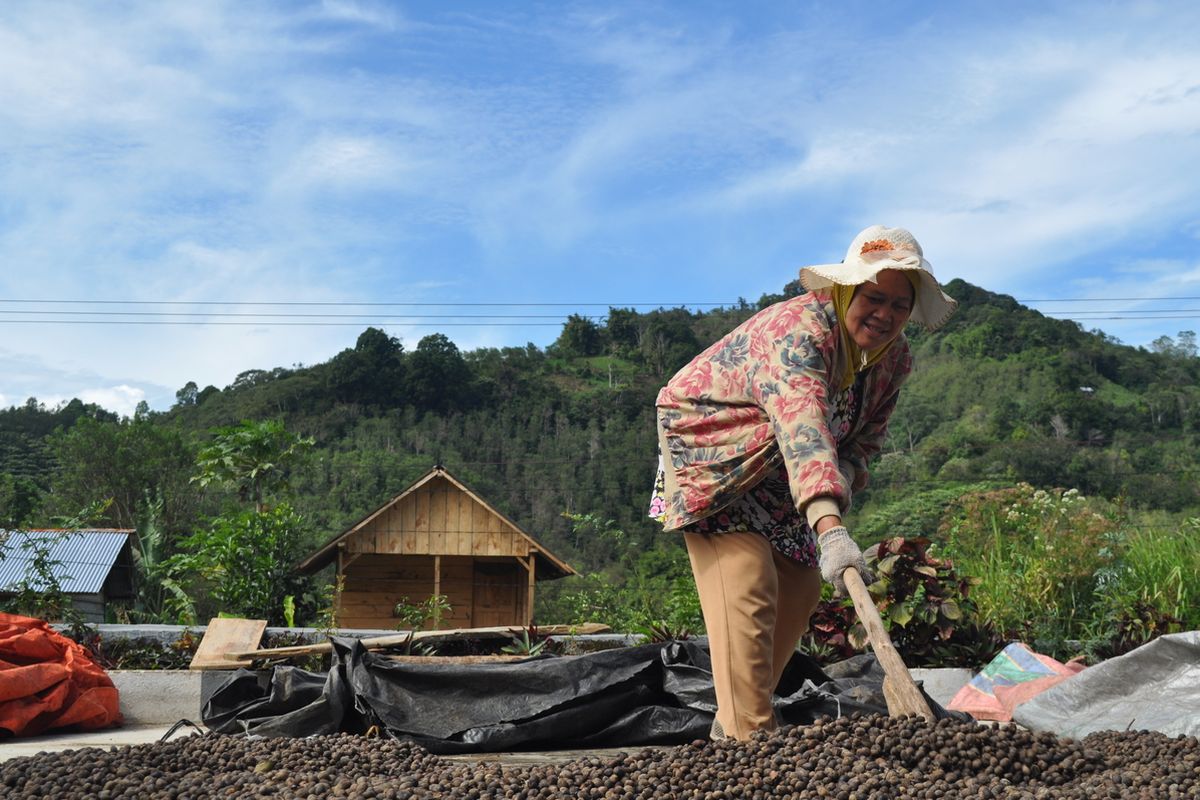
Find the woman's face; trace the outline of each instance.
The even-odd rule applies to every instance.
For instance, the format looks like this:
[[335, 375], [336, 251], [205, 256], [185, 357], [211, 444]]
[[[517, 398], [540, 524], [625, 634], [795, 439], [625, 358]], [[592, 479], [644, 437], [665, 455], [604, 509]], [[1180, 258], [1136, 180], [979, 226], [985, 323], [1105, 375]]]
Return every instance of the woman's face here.
[[914, 296], [913, 286], [901, 271], [894, 270], [884, 270], [877, 276], [878, 282], [867, 282], [858, 287], [848, 308], [846, 327], [853, 341], [864, 351], [877, 348], [893, 340], [903, 329], [912, 311]]

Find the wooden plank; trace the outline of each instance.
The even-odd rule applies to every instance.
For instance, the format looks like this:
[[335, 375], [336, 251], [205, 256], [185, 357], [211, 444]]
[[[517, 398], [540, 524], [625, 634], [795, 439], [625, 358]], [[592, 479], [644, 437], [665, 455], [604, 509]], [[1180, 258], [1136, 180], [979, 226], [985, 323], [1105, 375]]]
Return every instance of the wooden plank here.
[[535, 591], [535, 581], [536, 559], [531, 554], [528, 558], [527, 571], [528, 569], [526, 603], [523, 615], [526, 627], [532, 623]]
[[[520, 630], [520, 625], [452, 629], [440, 631], [419, 631], [411, 635], [414, 641], [445, 641], [467, 639], [507, 639]], [[266, 658], [308, 655], [332, 651], [331, 642], [322, 642], [308, 645], [252, 650], [226, 654], [231, 658]], [[611, 632], [609, 625], [598, 623], [584, 623], [577, 625], [556, 625], [538, 626], [539, 634], [550, 636], [559, 635], [586, 635]], [[369, 651], [404, 645], [408, 639], [409, 633], [398, 634], [361, 639], [363, 644]]]
[[472, 503], [471, 529], [472, 533], [470, 555], [487, 555], [488, 539], [487, 534], [489, 521], [493, 516], [486, 508], [477, 503]]
[[395, 595], [406, 594], [411, 597], [417, 594], [423, 597], [428, 596], [430, 589], [430, 579], [412, 580], [394, 580], [386, 579], [367, 580], [353, 580], [348, 582], [349, 588], [345, 589], [345, 594], [365, 594], [376, 595], [380, 594]]
[[242, 657], [230, 657], [230, 653], [243, 651], [257, 647], [260, 643], [267, 624], [267, 620], [253, 620], [237, 618], [215, 618], [210, 620], [205, 632], [189, 665], [190, 670], [225, 669], [233, 669], [251, 666], [252, 662]]
[[401, 534], [400, 535], [400, 553], [409, 554], [418, 552], [416, 548], [416, 503], [413, 495], [403, 499], [399, 505]]
[[391, 617], [384, 617], [346, 617], [344, 624], [346, 628], [360, 630], [389, 630], [395, 628], [395, 619]]
[[414, 553], [421, 554], [426, 554], [430, 552], [430, 519], [429, 515], [430, 505], [430, 495], [427, 490], [414, 493], [415, 518], [414, 523], [415, 536], [414, 543]]
[[482, 664], [487, 663], [505, 663], [527, 659], [530, 656], [505, 654], [497, 654], [493, 655], [439, 656], [399, 655], [388, 655], [383, 657], [390, 661], [403, 664], [434, 665], [449, 665], [453, 666]]
[[457, 554], [457, 499], [458, 493], [448, 486], [443, 496], [445, 505], [443, 514], [445, 535], [444, 546], [441, 554], [452, 555]]
[[430, 543], [428, 552], [439, 554], [446, 552], [447, 521], [446, 517], [447, 493], [442, 485], [430, 494], [430, 509], [429, 513], [430, 527]]
[[487, 543], [485, 549], [484, 555], [489, 556], [496, 556], [505, 555], [502, 548], [502, 532], [499, 528], [500, 520], [493, 520], [489, 522], [487, 534]]
[[385, 514], [380, 516], [381, 532], [381, 539], [379, 552], [390, 554], [400, 552], [401, 546], [399, 521], [401, 512], [393, 505]]
[[347, 570], [349, 575], [366, 580], [376, 579], [415, 580], [432, 581], [432, 561], [427, 557], [401, 557], [373, 556], [361, 561], [351, 570]]
[[[434, 555], [434, 571], [433, 596], [436, 598], [442, 594], [441, 575], [441, 557]], [[441, 620], [434, 620], [436, 629], [441, 627]]]
[[469, 554], [470, 550], [470, 516], [469, 499], [465, 493], [456, 491], [453, 496], [453, 509], [450, 515], [454, 525], [454, 545], [450, 550], [455, 555]]

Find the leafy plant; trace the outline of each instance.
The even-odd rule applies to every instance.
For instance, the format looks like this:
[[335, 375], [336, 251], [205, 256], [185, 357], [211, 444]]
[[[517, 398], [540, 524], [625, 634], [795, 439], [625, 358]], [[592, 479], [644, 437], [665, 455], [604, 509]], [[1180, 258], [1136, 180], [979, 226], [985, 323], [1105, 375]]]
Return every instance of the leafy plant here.
[[685, 641], [691, 637], [691, 631], [685, 626], [676, 626], [665, 620], [660, 620], [637, 630], [651, 643], [664, 643], [674, 641]]
[[[878, 577], [869, 590], [892, 641], [909, 666], [959, 666], [976, 667], [990, 660], [1004, 643], [989, 626], [979, 620], [970, 592], [977, 580], [957, 577], [951, 561], [932, 556], [928, 538], [891, 537], [865, 552], [868, 565]], [[858, 620], [851, 599], [822, 599], [811, 618], [809, 633], [802, 642], [802, 648], [820, 661], [842, 660], [865, 650], [868, 645], [866, 630]]]
[[266, 510], [266, 496], [288, 488], [288, 472], [314, 444], [314, 439], [289, 433], [281, 420], [267, 420], [259, 421], [243, 420], [241, 425], [216, 429], [213, 443], [199, 451], [197, 462], [200, 472], [193, 478], [202, 488], [214, 483], [233, 487], [241, 501], [253, 503], [256, 511], [260, 513]]
[[330, 636], [337, 629], [337, 600], [344, 588], [344, 575], [338, 574], [334, 583], [327, 584], [321, 589], [317, 614], [314, 625], [321, 634], [326, 637]]
[[165, 556], [165, 536], [162, 524], [163, 500], [160, 494], [147, 492], [132, 548], [133, 563], [136, 571], [135, 600], [128, 614], [134, 621], [147, 623], [196, 624], [195, 603], [172, 574], [171, 564]]
[[431, 642], [417, 642], [414, 635], [432, 621], [434, 629], [439, 628], [441, 618], [452, 610], [448, 595], [435, 594], [418, 603], [410, 603], [405, 596], [394, 606], [393, 615], [401, 620], [398, 629], [408, 630], [409, 634], [402, 646], [403, 653], [410, 655], [435, 655], [438, 647]]
[[1131, 612], [1143, 617], [1152, 613], [1164, 619], [1176, 619], [1184, 630], [1200, 629], [1200, 603], [1196, 602], [1195, 594], [1200, 584], [1200, 518], [1189, 518], [1178, 524], [1163, 523], [1117, 530], [1111, 538], [1112, 559], [1106, 567], [1097, 573], [1097, 589], [1104, 612], [1100, 620], [1109, 625]]
[[187, 669], [199, 644], [199, 638], [186, 628], [175, 641], [168, 642], [152, 637], [106, 637], [102, 642], [97, 635], [91, 644], [91, 649], [100, 665], [107, 669], [181, 670]]
[[296, 609], [295, 596], [290, 594], [283, 597], [282, 607], [285, 626], [289, 628], [295, 627], [295, 615]]
[[[894, 537], [878, 543], [868, 562], [878, 578], [869, 589], [895, 645], [910, 666], [977, 666], [990, 660], [1003, 645], [1001, 638], [985, 623], [979, 622], [976, 606], [970, 595], [971, 589], [980, 582], [975, 578], [959, 578], [950, 560], [933, 557], [929, 539]], [[858, 624], [850, 631], [850, 637], [856, 646], [866, 645], [865, 630]]]
[[1101, 634], [1090, 640], [1087, 647], [1090, 660], [1097, 661], [1122, 655], [1129, 652], [1161, 635], [1181, 631], [1182, 620], [1163, 612], [1149, 602], [1139, 601], [1131, 608], [1106, 618], [1101, 628], [1107, 635]]
[[536, 625], [532, 625], [518, 632], [513, 631], [511, 643], [501, 648], [501, 652], [506, 654], [533, 657], [541, 655], [547, 650], [548, 639], [544, 637], [539, 638]]
[[181, 543], [185, 551], [170, 558], [172, 574], [195, 573], [206, 581], [208, 594], [220, 610], [237, 616], [266, 619], [274, 625], [283, 622], [283, 611], [279, 598], [296, 593], [304, 579], [294, 573], [292, 566], [300, 555], [298, 540], [305, 521], [285, 502], [265, 512], [247, 511], [214, 519], [209, 527], [193, 534]]
[[394, 607], [393, 616], [400, 619], [397, 629], [417, 631], [425, 629], [427, 623], [432, 623], [434, 628], [438, 627], [443, 616], [453, 610], [447, 595], [435, 594], [418, 603], [410, 603], [407, 597], [403, 597]]
[[1075, 490], [1044, 491], [1023, 483], [1012, 489], [966, 495], [943, 523], [947, 551], [965, 572], [979, 578], [974, 597], [981, 619], [1009, 639], [1019, 639], [1050, 655], [1070, 657], [1068, 641], [1085, 638], [1089, 621], [1101, 613], [1097, 576], [1104, 576], [1116, 561], [1120, 524], [1106, 505], [1089, 500]]
[[824, 663], [846, 659], [861, 652], [860, 646], [851, 639], [850, 631], [857, 622], [852, 602], [848, 600], [837, 600], [830, 597], [821, 600], [811, 616], [809, 623], [809, 632], [801, 641], [801, 648], [818, 660]]

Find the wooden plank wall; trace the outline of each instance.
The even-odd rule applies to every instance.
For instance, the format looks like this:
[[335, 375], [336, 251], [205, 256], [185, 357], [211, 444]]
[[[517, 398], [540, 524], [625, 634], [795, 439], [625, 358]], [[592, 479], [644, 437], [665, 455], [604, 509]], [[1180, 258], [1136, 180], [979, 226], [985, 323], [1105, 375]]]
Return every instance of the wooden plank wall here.
[[[430, 556], [405, 556], [382, 554], [362, 555], [348, 566], [341, 601], [338, 626], [351, 628], [396, 629], [400, 622], [393, 614], [394, 606], [406, 597], [410, 604], [423, 603], [434, 593], [434, 558]], [[470, 557], [441, 557], [440, 593], [446, 595], [452, 609], [442, 617], [439, 627], [443, 629], [473, 627], [471, 616], [474, 599], [473, 565]]]
[[526, 617], [524, 613], [527, 573], [521, 565], [512, 560], [492, 562], [480, 560], [476, 562], [473, 570], [474, 598], [472, 613], [472, 625], [478, 627], [487, 627], [509, 625], [524, 627]]
[[347, 553], [363, 553], [424, 554], [450, 556], [528, 556], [529, 540], [470, 496], [443, 478], [435, 477], [379, 515], [345, 541]]

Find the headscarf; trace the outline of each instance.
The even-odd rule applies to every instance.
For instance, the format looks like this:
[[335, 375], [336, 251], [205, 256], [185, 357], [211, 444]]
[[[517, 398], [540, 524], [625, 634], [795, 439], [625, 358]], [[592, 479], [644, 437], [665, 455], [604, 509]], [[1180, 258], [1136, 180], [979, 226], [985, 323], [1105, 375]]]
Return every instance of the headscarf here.
[[[846, 326], [848, 311], [855, 292], [863, 284], [832, 284], [830, 288], [836, 311], [842, 346], [847, 356], [845, 369], [839, 385], [839, 391], [844, 391], [854, 383], [857, 373], [869, 368], [881, 360], [899, 337], [899, 332], [888, 342], [881, 346], [864, 352], [853, 340]], [[905, 276], [913, 287], [914, 306], [919, 290], [919, 275], [913, 270], [900, 270]]]

